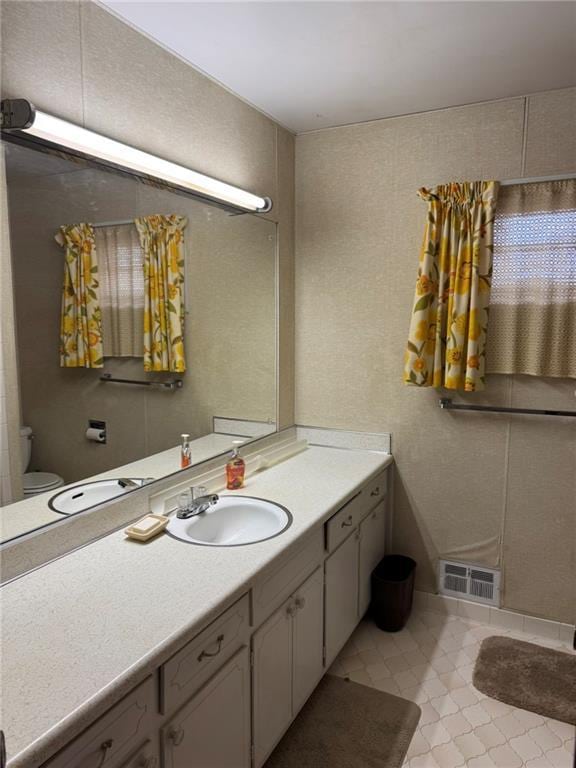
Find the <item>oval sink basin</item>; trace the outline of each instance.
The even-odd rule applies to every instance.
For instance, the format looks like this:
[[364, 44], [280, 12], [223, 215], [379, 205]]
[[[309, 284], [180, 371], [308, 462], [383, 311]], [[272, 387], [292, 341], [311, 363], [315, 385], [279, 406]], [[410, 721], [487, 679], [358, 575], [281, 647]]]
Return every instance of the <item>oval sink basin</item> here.
[[292, 524], [292, 515], [287, 509], [273, 502], [253, 497], [243, 496], [221, 496], [216, 504], [206, 511], [188, 519], [180, 519], [175, 516], [170, 520], [166, 529], [168, 533], [182, 541], [199, 545], [227, 547], [245, 545], [262, 541], [277, 536], [285, 531]]
[[106, 501], [110, 500], [142, 486], [154, 478], [141, 479], [128, 478], [126, 479], [106, 479], [82, 484], [63, 490], [51, 497], [48, 504], [51, 509], [61, 514], [68, 515], [77, 513]]

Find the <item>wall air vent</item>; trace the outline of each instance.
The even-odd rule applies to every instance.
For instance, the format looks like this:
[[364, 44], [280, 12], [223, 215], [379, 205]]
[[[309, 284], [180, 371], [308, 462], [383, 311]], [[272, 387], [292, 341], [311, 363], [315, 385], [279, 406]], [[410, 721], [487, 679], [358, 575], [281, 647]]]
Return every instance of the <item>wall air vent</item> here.
[[500, 592], [500, 571], [475, 565], [440, 560], [439, 571], [439, 593], [447, 596], [464, 599], [498, 607]]

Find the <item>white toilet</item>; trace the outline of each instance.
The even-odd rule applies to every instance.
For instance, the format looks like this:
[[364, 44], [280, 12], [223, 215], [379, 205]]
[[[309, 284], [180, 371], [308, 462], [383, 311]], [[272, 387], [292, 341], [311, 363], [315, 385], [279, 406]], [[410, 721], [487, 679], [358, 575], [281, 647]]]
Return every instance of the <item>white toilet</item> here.
[[[64, 480], [57, 474], [46, 472], [25, 472], [23, 475], [23, 490], [24, 498], [29, 497], [50, 491], [64, 485]], [[31, 428], [27, 426], [23, 426], [20, 431], [22, 468], [26, 470], [30, 462], [33, 433]]]

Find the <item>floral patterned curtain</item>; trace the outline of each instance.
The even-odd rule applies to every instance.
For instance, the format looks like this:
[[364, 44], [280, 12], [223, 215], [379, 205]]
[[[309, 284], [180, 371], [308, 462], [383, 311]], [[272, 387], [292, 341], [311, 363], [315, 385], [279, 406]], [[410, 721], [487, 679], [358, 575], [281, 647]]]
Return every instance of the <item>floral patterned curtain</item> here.
[[144, 289], [145, 293], [144, 316], [144, 367], [146, 371], [161, 371], [182, 372], [186, 370], [184, 349], [184, 265], [183, 231], [187, 223], [187, 218], [176, 215], [155, 215], [135, 219], [144, 255]]
[[56, 239], [65, 247], [65, 261], [61, 315], [60, 366], [67, 367], [102, 368], [103, 363], [101, 313], [98, 295], [98, 266], [93, 227], [85, 223], [60, 227], [60, 236]]
[[428, 203], [427, 225], [421, 250], [411, 322], [404, 363], [404, 382], [409, 385], [441, 387], [471, 391], [484, 389], [486, 339], [492, 270], [494, 213], [499, 183], [492, 181], [477, 181], [442, 185], [430, 190], [420, 189], [419, 196]]

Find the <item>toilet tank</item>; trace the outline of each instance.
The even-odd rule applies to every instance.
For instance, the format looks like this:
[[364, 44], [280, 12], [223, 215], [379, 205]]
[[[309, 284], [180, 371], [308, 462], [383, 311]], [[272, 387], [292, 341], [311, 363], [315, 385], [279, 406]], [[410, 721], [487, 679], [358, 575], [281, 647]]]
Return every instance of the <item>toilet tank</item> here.
[[20, 428], [20, 443], [21, 451], [22, 471], [25, 473], [30, 462], [32, 441], [32, 429], [26, 425]]

